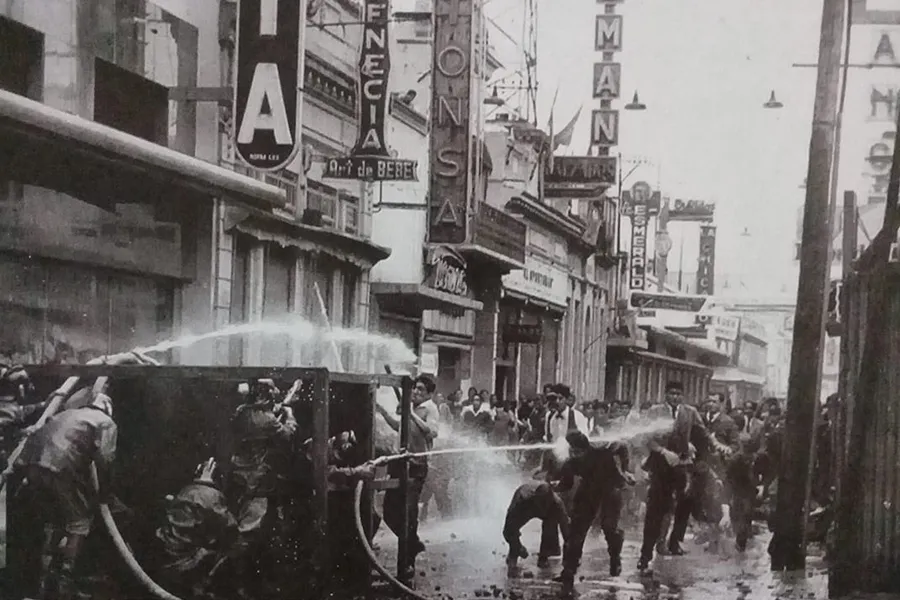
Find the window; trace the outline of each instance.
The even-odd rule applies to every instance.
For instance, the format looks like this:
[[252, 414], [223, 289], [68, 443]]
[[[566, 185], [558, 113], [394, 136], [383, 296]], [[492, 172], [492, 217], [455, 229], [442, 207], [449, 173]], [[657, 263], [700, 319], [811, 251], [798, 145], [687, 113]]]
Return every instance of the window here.
[[0, 361], [24, 364], [58, 364], [81, 363], [98, 356], [130, 350], [139, 346], [149, 345], [172, 336], [175, 281], [133, 275], [47, 260], [24, 260], [16, 255], [2, 254], [0, 258], [0, 310], [5, 317], [0, 324]]
[[168, 90], [163, 86], [104, 60], [95, 59], [94, 116], [95, 121], [132, 135], [163, 146], [168, 146]]
[[43, 54], [44, 36], [40, 32], [4, 17], [0, 16], [0, 88], [10, 92], [36, 100], [42, 100], [43, 76]]

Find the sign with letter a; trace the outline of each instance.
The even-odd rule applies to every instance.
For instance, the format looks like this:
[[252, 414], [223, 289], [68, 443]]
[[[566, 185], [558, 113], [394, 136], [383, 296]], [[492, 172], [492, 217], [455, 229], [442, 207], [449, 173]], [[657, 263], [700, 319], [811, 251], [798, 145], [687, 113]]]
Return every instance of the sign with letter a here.
[[236, 155], [251, 167], [266, 171], [280, 170], [291, 162], [299, 148], [299, 89], [302, 55], [302, 29], [305, 24], [303, 11], [306, 4], [305, 0], [239, 0], [237, 22], [236, 47], [236, 70], [234, 92], [234, 130]]

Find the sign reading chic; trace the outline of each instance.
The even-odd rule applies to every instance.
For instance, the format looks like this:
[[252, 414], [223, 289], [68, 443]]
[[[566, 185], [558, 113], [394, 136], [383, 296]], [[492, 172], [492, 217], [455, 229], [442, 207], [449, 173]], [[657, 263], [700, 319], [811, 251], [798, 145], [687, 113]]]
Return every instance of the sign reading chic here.
[[236, 50], [236, 73], [234, 90], [235, 146], [237, 156], [248, 165], [259, 170], [274, 171], [284, 168], [292, 161], [299, 148], [298, 117], [300, 113], [299, 78], [303, 58], [302, 33], [305, 22], [300, 10], [300, 2], [272, 0], [240, 0], [237, 11]]
[[432, 77], [432, 124], [430, 146], [431, 171], [428, 216], [428, 238], [431, 243], [458, 244], [467, 241], [467, 212], [469, 204], [471, 166], [472, 158], [470, 134], [470, 100], [472, 73], [473, 0], [434, 0], [435, 10]]
[[428, 285], [434, 289], [459, 296], [468, 297], [471, 292], [467, 282], [467, 266], [465, 260], [457, 253], [445, 247], [436, 247], [431, 249], [428, 256], [427, 265], [430, 271], [426, 280]]
[[709, 225], [704, 225], [700, 227], [700, 241], [698, 259], [697, 284], [696, 294], [713, 295], [715, 285], [714, 280], [715, 258], [716, 230], [715, 226]]
[[358, 137], [349, 157], [329, 159], [326, 164], [324, 177], [342, 179], [358, 179], [370, 181], [417, 181], [417, 161], [393, 158], [386, 142], [385, 127], [388, 95], [387, 86], [391, 67], [388, 36], [389, 0], [365, 0], [363, 11], [363, 31], [360, 55], [358, 64], [359, 80]]

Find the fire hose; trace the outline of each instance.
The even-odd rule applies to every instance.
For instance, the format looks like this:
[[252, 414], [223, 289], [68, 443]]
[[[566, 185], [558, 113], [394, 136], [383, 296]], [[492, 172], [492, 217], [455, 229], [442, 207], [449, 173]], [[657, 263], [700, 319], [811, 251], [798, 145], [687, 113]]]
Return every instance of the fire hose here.
[[360, 542], [363, 547], [372, 566], [394, 587], [408, 596], [417, 600], [429, 600], [429, 599], [407, 586], [395, 577], [383, 566], [379, 562], [368, 540], [368, 537], [362, 523], [361, 510], [361, 506], [362, 494], [365, 482], [361, 479], [357, 484], [355, 489], [354, 508], [354, 514], [357, 532]]

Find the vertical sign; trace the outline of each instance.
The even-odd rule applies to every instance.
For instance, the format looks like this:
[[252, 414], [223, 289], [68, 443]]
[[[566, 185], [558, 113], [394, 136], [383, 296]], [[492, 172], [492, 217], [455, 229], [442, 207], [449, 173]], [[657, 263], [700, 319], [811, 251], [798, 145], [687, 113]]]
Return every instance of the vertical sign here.
[[266, 171], [275, 171], [283, 168], [291, 162], [300, 146], [298, 121], [301, 98], [299, 91], [303, 54], [301, 33], [305, 24], [303, 12], [306, 4], [303, 0], [240, 0], [237, 12], [236, 51], [236, 69], [234, 99], [235, 145], [237, 156], [251, 167]]
[[610, 109], [599, 109], [592, 111], [591, 132], [591, 142], [593, 145], [606, 146], [614, 146], [618, 144], [618, 134], [619, 128], [618, 111]]
[[348, 157], [330, 159], [326, 162], [324, 177], [373, 181], [416, 181], [417, 161], [392, 158], [385, 134], [390, 66], [388, 27], [390, 9], [388, 0], [365, 0], [363, 8], [363, 29], [358, 67], [359, 76], [358, 85], [358, 138]]
[[609, 14], [596, 15], [595, 30], [595, 51], [600, 52], [605, 52], [618, 51], [622, 50], [622, 16]]
[[609, 62], [594, 63], [593, 88], [593, 97], [603, 99], [614, 99], [620, 97], [621, 77], [621, 64]]
[[458, 244], [466, 242], [471, 170], [470, 107], [472, 39], [473, 27], [473, 0], [435, 0], [434, 48], [432, 74], [433, 84], [430, 154], [431, 169], [430, 181], [428, 241], [432, 243], [447, 244]]
[[630, 290], [644, 290], [646, 286], [646, 266], [648, 207], [648, 193], [638, 183], [632, 191], [633, 212], [631, 218], [632, 227], [631, 232], [630, 281]]
[[700, 295], [714, 295], [715, 289], [715, 281], [714, 277], [715, 263], [716, 227], [713, 225], [704, 225], [700, 227], [700, 238], [697, 276], [696, 293]]

